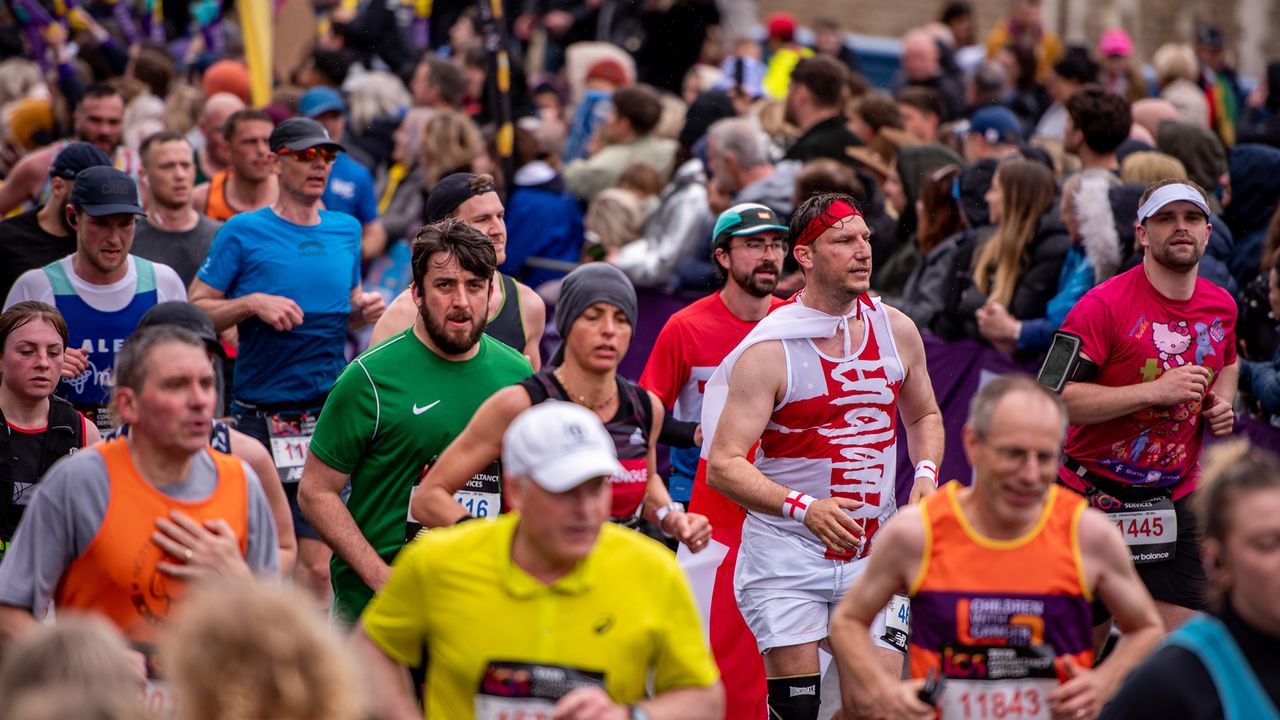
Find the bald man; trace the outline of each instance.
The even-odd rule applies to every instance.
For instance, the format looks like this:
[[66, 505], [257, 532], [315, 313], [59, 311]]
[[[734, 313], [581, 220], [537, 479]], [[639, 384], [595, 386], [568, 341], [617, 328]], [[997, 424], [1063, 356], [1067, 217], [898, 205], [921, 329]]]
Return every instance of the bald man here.
[[222, 132], [228, 117], [247, 106], [238, 96], [228, 93], [216, 93], [207, 100], [198, 127], [199, 133], [204, 139], [197, 152], [197, 176], [195, 180], [196, 185], [207, 182], [212, 175], [229, 167], [230, 163], [229, 145]]

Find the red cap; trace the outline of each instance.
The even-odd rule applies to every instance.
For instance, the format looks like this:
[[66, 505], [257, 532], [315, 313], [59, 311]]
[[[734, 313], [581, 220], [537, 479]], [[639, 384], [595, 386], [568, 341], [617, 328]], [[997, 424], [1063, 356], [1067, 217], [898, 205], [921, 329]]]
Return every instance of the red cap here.
[[769, 38], [780, 40], [787, 42], [792, 42], [796, 28], [796, 22], [793, 16], [788, 13], [779, 11], [769, 15], [766, 22]]
[[593, 63], [589, 68], [586, 74], [586, 80], [601, 80], [620, 86], [627, 85], [629, 81], [628, 73], [624, 65], [618, 60], [611, 58], [604, 58]]

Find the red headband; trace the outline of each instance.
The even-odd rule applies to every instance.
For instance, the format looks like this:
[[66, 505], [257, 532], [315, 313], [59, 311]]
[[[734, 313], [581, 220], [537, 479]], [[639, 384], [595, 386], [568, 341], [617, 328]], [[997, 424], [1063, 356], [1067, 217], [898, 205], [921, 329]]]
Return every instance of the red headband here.
[[862, 217], [862, 213], [847, 201], [843, 200], [836, 200], [821, 214], [812, 218], [800, 234], [799, 238], [793, 243], [796, 247], [810, 244], [826, 230], [851, 217]]

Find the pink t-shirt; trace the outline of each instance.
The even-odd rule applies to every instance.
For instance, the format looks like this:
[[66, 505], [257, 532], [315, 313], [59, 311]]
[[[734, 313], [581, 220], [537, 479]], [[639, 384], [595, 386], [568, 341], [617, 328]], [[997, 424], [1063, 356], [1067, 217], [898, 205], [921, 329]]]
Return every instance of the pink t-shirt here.
[[[1082, 352], [1101, 366], [1092, 383], [1114, 387], [1154, 381], [1165, 371], [1191, 363], [1212, 371], [1211, 391], [1222, 368], [1236, 363], [1235, 326], [1238, 308], [1228, 292], [1201, 277], [1190, 300], [1180, 301], [1164, 297], [1153, 287], [1141, 265], [1107, 281], [1087, 293], [1069, 313], [1060, 330], [1082, 337]], [[1200, 416], [1200, 400], [1169, 407], [1152, 406], [1133, 414], [1090, 425], [1070, 425], [1064, 452], [1090, 471], [1128, 484], [1172, 488], [1175, 500], [1193, 491], [1198, 477], [1203, 438]], [[1063, 467], [1059, 478], [1074, 489], [1084, 489], [1077, 475]]]

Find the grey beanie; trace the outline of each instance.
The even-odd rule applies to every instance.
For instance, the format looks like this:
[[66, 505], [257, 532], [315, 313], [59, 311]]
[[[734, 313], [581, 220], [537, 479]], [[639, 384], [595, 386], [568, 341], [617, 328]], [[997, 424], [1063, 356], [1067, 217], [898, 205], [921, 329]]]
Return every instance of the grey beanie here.
[[[562, 338], [567, 338], [568, 331], [576, 319], [592, 305], [602, 301], [614, 305], [623, 311], [634, 329], [637, 319], [637, 297], [631, 280], [618, 268], [608, 263], [596, 262], [579, 266], [564, 278], [554, 314], [556, 327]], [[555, 366], [561, 365], [564, 355], [564, 341], [549, 364]]]

